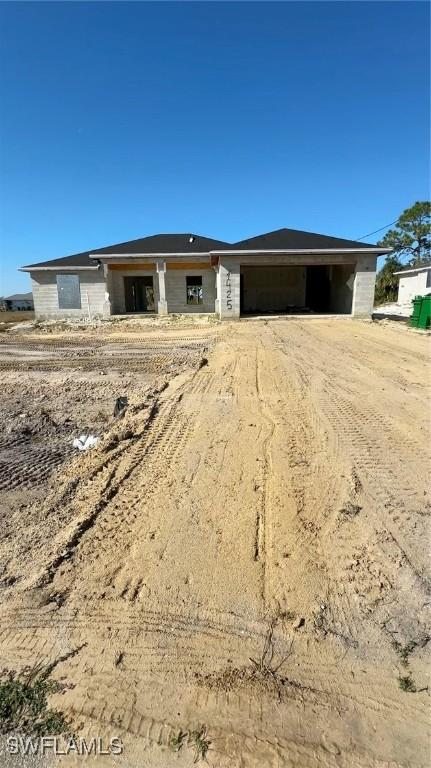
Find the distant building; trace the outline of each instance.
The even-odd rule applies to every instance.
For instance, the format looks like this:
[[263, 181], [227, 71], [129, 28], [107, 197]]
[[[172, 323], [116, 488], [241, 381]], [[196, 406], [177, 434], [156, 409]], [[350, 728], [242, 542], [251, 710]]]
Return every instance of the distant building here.
[[431, 265], [414, 268], [407, 268], [395, 273], [399, 278], [398, 297], [396, 302], [384, 303], [374, 309], [373, 317], [388, 317], [394, 319], [405, 319], [411, 316], [412, 312], [412, 301], [415, 296], [422, 296], [431, 293]]
[[400, 277], [398, 289], [398, 296], [397, 303], [401, 305], [411, 304], [412, 299], [416, 296], [422, 296], [431, 293], [431, 265], [402, 270], [394, 274]]
[[34, 309], [33, 297], [31, 292], [24, 294], [16, 294], [6, 297], [0, 298], [0, 311], [33, 311]]

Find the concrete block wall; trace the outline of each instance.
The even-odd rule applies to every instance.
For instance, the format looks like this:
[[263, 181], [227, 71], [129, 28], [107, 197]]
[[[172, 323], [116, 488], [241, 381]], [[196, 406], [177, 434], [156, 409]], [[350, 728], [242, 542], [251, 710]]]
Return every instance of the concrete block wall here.
[[228, 319], [235, 320], [240, 318], [240, 262], [226, 257], [221, 257], [219, 264], [219, 272], [218, 276], [219, 280], [219, 315], [221, 319]]
[[[166, 296], [168, 313], [215, 313], [216, 288], [216, 276], [215, 272], [212, 268], [204, 269], [169, 269], [169, 265], [165, 274]], [[186, 276], [202, 276], [202, 281], [203, 303], [198, 305], [187, 304], [187, 295]]]
[[[284, 259], [278, 257], [280, 262], [289, 265], [303, 266], [324, 264], [342, 266], [346, 267], [346, 282], [348, 271], [354, 269], [354, 276], [353, 295], [351, 303], [352, 316], [367, 317], [371, 315], [374, 301], [374, 290], [376, 274], [376, 258], [374, 254], [355, 255], [341, 254], [311, 255], [300, 254], [294, 257], [289, 256]], [[221, 256], [219, 266], [219, 314], [222, 319], [237, 319], [240, 315], [240, 277], [241, 265], [238, 258], [226, 256]], [[245, 272], [247, 266], [267, 264], [273, 264], [274, 256], [264, 254], [253, 260], [247, 256], [247, 261], [242, 268]], [[350, 312], [350, 302], [351, 296], [350, 289], [346, 288], [340, 300], [340, 307], [336, 311], [345, 312]]]
[[155, 270], [138, 270], [129, 270], [109, 270], [108, 275], [108, 283], [111, 306], [111, 314], [126, 314], [124, 277], [152, 277], [153, 279], [155, 310], [157, 313], [157, 303], [159, 299], [159, 295], [158, 276]]
[[355, 276], [355, 266], [353, 265], [332, 265], [330, 268], [330, 294], [331, 312], [343, 314], [351, 314], [352, 308], [353, 289]]
[[377, 260], [375, 255], [358, 255], [355, 270], [355, 274], [352, 304], [352, 315], [356, 317], [370, 317], [373, 311], [374, 303], [374, 296], [376, 276], [376, 264]]
[[52, 271], [36, 271], [31, 273], [31, 281], [36, 318], [86, 317], [103, 316], [106, 289], [103, 268], [93, 271], [77, 270], [73, 272], [68, 270], [67, 274], [74, 274], [79, 275], [81, 300], [81, 309], [60, 309], [58, 305], [57, 274], [63, 273]]
[[[239, 259], [226, 255], [219, 258], [218, 274], [213, 268], [183, 269], [167, 269], [165, 275], [167, 307], [169, 313], [218, 313], [222, 319], [238, 319], [240, 315], [240, 278], [241, 264]], [[36, 317], [77, 317], [102, 316], [106, 313], [106, 292], [109, 291], [112, 314], [125, 314], [124, 276], [153, 276], [155, 306], [159, 303], [159, 279], [156, 270], [108, 270], [105, 280], [104, 267], [95, 271], [77, 270], [66, 274], [78, 274], [80, 279], [81, 309], [59, 310], [56, 277], [58, 273], [54, 271], [33, 271], [31, 275]], [[376, 255], [357, 254], [355, 266], [352, 305], [352, 316], [369, 317], [373, 310], [376, 273]], [[186, 278], [196, 275], [202, 276], [203, 296], [203, 305], [187, 305]], [[296, 267], [312, 263], [346, 264], [346, 257], [337, 254], [337, 259], [332, 255], [325, 258], [295, 257]], [[344, 296], [337, 311], [347, 311], [348, 295]], [[270, 263], [270, 257], [266, 255], [254, 263]], [[244, 267], [253, 265], [249, 262]], [[292, 266], [292, 258], [288, 262]]]
[[244, 311], [285, 311], [289, 305], [305, 306], [306, 268], [299, 266], [267, 266], [261, 269], [244, 266], [240, 268], [243, 278], [244, 304]]
[[244, 255], [233, 257], [227, 254], [221, 257], [223, 260], [228, 259], [235, 259], [241, 262], [242, 267], [263, 265], [274, 266], [290, 266], [337, 265], [357, 262], [357, 256], [345, 253], [317, 254], [302, 254], [272, 254]]

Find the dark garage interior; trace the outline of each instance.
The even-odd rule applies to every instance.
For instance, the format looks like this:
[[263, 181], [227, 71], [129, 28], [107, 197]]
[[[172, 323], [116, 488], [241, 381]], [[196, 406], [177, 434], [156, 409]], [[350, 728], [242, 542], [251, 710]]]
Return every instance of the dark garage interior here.
[[350, 314], [352, 306], [354, 265], [350, 264], [341, 265], [315, 265], [293, 266], [242, 265], [240, 277], [240, 296], [241, 314], [300, 314], [304, 313], [333, 314]]

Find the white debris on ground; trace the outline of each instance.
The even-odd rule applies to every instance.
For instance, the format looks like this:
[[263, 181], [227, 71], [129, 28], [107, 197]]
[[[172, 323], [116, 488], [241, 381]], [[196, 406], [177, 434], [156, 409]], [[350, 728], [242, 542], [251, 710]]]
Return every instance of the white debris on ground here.
[[37, 333], [49, 333], [73, 331], [81, 331], [90, 332], [96, 328], [108, 332], [120, 327], [122, 331], [133, 330], [142, 331], [155, 328], [183, 328], [218, 325], [222, 322], [215, 314], [199, 314], [194, 315], [186, 314], [171, 314], [165, 317], [154, 315], [135, 317], [128, 315], [104, 317], [81, 317], [75, 318], [71, 317], [39, 319], [22, 322], [12, 325], [8, 330], [14, 334], [28, 333], [33, 331]]
[[99, 442], [99, 438], [93, 435], [87, 435], [83, 434], [78, 438], [73, 438], [73, 447], [81, 451], [85, 451], [96, 446]]
[[412, 313], [412, 302], [404, 303], [390, 302], [392, 303], [386, 303], [374, 308], [373, 313], [373, 317], [380, 316], [391, 316], [404, 318], [408, 319]]

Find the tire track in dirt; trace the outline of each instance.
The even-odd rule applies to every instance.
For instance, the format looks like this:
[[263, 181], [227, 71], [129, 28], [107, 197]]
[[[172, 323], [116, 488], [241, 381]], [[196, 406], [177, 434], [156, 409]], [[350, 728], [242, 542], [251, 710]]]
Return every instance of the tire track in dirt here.
[[266, 433], [261, 442], [261, 461], [259, 465], [259, 472], [256, 482], [256, 489], [259, 493], [259, 498], [256, 505], [256, 525], [254, 559], [261, 564], [262, 572], [262, 584], [261, 591], [264, 613], [268, 604], [266, 567], [268, 530], [271, 524], [270, 518], [271, 512], [271, 486], [272, 460], [271, 445], [276, 426], [270, 410], [266, 405], [266, 399], [262, 390], [262, 367], [263, 345], [262, 341], [257, 345], [255, 362], [256, 374], [256, 392], [260, 416], [266, 426]]
[[[297, 608], [301, 601], [306, 616], [307, 608], [302, 597], [296, 597], [296, 583], [309, 582], [311, 598], [314, 593], [314, 606], [328, 602], [328, 596], [337, 590], [331, 576], [325, 544], [334, 527], [334, 512], [337, 508], [337, 501], [344, 492], [340, 479], [332, 470], [332, 458], [328, 452], [329, 445], [326, 430], [309, 394], [312, 369], [297, 358], [301, 349], [294, 328], [290, 329], [287, 345], [282, 334], [278, 334], [278, 326], [274, 324], [270, 327], [275, 354], [272, 359], [274, 417], [277, 423], [275, 443], [272, 450], [277, 458], [274, 468], [275, 476], [284, 476], [284, 506], [288, 516], [290, 535], [287, 539], [273, 536], [271, 571], [274, 604], [281, 613]], [[286, 591], [282, 586], [283, 582], [292, 582], [292, 567], [296, 574], [293, 582]], [[276, 528], [282, 531], [284, 524], [278, 512]], [[333, 457], [333, 461], [341, 462], [337, 451]], [[308, 607], [308, 611], [312, 611], [312, 602]]]
[[[121, 526], [126, 526], [136, 514], [135, 510], [144, 495], [148, 499], [163, 468], [162, 463], [173, 460], [185, 437], [185, 424], [176, 418], [181, 395], [177, 395], [164, 401], [162, 395], [158, 395], [140, 432], [129, 438], [129, 446], [118, 456], [119, 460], [109, 474], [100, 500], [96, 504], [81, 524], [63, 553], [48, 570], [47, 583], [52, 583], [60, 566], [67, 560], [67, 570], [61, 575], [67, 579], [69, 572], [73, 572], [92, 558], [95, 538], [97, 542], [99, 559], [104, 553], [112, 552], [113, 543], [121, 546]], [[88, 543], [82, 538], [97, 523], [97, 527]], [[121, 509], [117, 508], [116, 498], [121, 489]], [[127, 585], [123, 584], [120, 589], [124, 596], [129, 590]], [[142, 463], [145, 462], [146, 472], [142, 473]]]
[[[412, 533], [419, 523], [412, 524], [410, 513], [403, 514], [399, 506], [419, 512], [424, 500], [421, 482], [425, 476], [425, 467], [418, 471], [418, 465], [423, 464], [423, 442], [420, 451], [420, 433], [415, 440], [403, 440], [395, 420], [384, 408], [383, 400], [379, 405], [381, 410], [372, 404], [365, 388], [368, 377], [364, 361], [353, 370], [348, 369], [350, 379], [345, 379], [327, 341], [310, 334], [310, 329], [296, 326], [290, 329], [289, 347], [293, 336], [297, 338], [296, 361], [303, 367], [312, 358], [317, 369], [314, 387], [311, 379], [311, 392], [322, 417], [326, 422], [332, 445], [347, 464], [345, 472], [352, 476], [352, 490], [346, 500], [352, 509], [366, 509], [361, 514], [372, 520], [374, 531], [372, 540], [367, 543], [373, 550], [374, 564], [367, 553], [367, 544], [350, 554], [345, 550], [341, 562], [346, 561], [343, 583], [347, 586], [342, 599], [340, 594], [335, 600], [338, 617], [345, 629], [341, 633], [358, 638], [361, 633], [358, 621], [352, 627], [352, 618], [356, 613], [353, 601], [359, 599], [366, 616], [374, 615], [378, 607], [383, 621], [386, 596], [404, 576], [405, 567], [409, 568], [420, 589], [423, 603], [428, 593], [428, 578], [424, 576], [423, 567], [414, 566], [406, 552], [413, 544]], [[342, 517], [338, 511], [347, 505], [340, 503], [334, 517], [334, 534], [340, 537], [341, 552], [346, 531], [347, 516]], [[405, 544], [400, 545], [397, 539], [402, 530]], [[364, 400], [358, 394], [364, 387]], [[334, 600], [328, 597], [322, 602], [327, 603]], [[410, 540], [408, 549], [405, 536]], [[410, 632], [419, 632], [411, 627]], [[420, 551], [416, 545], [415, 553]]]
[[[268, 767], [294, 761], [303, 768], [402, 765], [425, 763], [425, 694], [407, 695], [398, 688], [395, 655], [378, 624], [381, 613], [364, 614], [376, 596], [399, 603], [406, 616], [414, 615], [416, 598], [423, 595], [415, 582], [401, 592], [396, 577], [399, 562], [393, 553], [405, 545], [396, 528], [386, 525], [393, 511], [385, 509], [373, 460], [389, 449], [394, 433], [392, 416], [380, 395], [355, 403], [366, 387], [366, 361], [356, 361], [348, 377], [343, 371], [351, 357], [336, 345], [346, 331], [318, 322], [303, 333], [301, 323], [242, 324], [210, 354], [208, 364], [192, 375], [184, 375], [154, 397], [155, 413], [145, 428], [147, 413], [131, 414], [133, 430], [93, 466], [89, 460], [77, 486], [56, 495], [72, 511], [105, 501], [92, 526], [83, 532], [72, 551], [56, 568], [51, 582], [43, 589], [33, 589], [5, 603], [0, 641], [2, 655], [18, 667], [34, 659], [56, 659], [86, 641], [80, 654], [59, 664], [58, 673], [71, 684], [61, 703], [78, 718], [124, 730], [125, 737], [144, 752], [149, 744], [166, 745], [173, 732], [205, 722], [214, 745], [216, 764]], [[403, 456], [416, 456], [417, 437], [397, 448], [396, 473], [385, 453], [382, 472], [390, 475], [382, 484], [385, 500], [391, 487], [407, 505], [411, 503]], [[276, 676], [250, 677], [254, 659], [259, 663], [268, 634], [268, 615], [278, 616], [273, 638], [274, 664], [285, 659]], [[415, 654], [414, 678], [422, 682], [419, 654]], [[385, 525], [395, 541], [381, 537]], [[402, 573], [411, 569], [403, 559]], [[404, 556], [415, 563], [406, 547]]]

